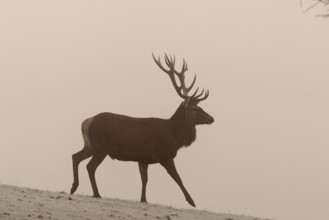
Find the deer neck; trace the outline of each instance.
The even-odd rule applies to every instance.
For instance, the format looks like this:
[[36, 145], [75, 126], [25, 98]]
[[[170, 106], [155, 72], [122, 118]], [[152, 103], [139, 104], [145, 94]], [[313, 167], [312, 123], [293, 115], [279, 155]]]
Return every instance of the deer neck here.
[[178, 148], [191, 146], [190, 145], [195, 141], [196, 137], [196, 130], [195, 125], [188, 120], [185, 115], [183, 110], [179, 108], [175, 113], [170, 119], [172, 123], [173, 127], [173, 131], [177, 141], [179, 145]]

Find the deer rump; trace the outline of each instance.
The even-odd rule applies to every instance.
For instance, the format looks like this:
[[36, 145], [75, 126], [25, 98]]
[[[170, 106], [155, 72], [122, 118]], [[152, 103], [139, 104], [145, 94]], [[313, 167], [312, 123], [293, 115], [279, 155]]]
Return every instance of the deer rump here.
[[82, 131], [85, 141], [85, 145], [91, 149], [94, 154], [101, 153], [106, 153], [113, 159], [124, 161], [133, 161], [151, 164], [160, 162], [175, 157], [180, 143], [177, 140], [175, 132], [175, 124], [167, 120], [156, 118], [137, 118], [111, 113], [102, 113], [84, 121], [82, 127]]

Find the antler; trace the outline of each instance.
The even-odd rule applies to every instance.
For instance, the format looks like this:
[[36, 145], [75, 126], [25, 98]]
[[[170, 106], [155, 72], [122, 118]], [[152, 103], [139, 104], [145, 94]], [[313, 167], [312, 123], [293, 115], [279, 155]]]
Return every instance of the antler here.
[[[208, 89], [204, 94], [204, 88], [201, 93], [197, 95], [199, 89], [198, 87], [191, 97], [187, 94], [190, 92], [194, 85], [196, 80], [196, 74], [190, 86], [186, 86], [185, 81], [185, 73], [188, 69], [187, 63], [186, 62], [184, 58], [183, 61], [183, 65], [181, 70], [179, 73], [175, 68], [175, 55], [173, 58], [172, 56], [168, 57], [166, 53], [165, 56], [165, 61], [166, 65], [170, 68], [168, 70], [162, 66], [160, 59], [160, 56], [157, 60], [153, 53], [152, 52], [152, 55], [155, 62], [159, 67], [162, 70], [169, 75], [170, 78], [175, 89], [179, 96], [186, 100], [194, 101], [195, 102], [199, 102], [204, 100], [208, 98], [209, 94], [209, 93]], [[175, 76], [179, 79], [180, 83], [180, 85], [177, 84]]]

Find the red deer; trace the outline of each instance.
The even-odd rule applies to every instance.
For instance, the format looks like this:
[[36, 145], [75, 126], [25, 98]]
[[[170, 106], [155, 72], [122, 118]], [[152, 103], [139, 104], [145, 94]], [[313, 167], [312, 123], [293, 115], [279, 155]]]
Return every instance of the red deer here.
[[[194, 85], [196, 79], [196, 75], [190, 86], [186, 86], [185, 81], [185, 73], [188, 69], [187, 64], [184, 59], [181, 71], [175, 70], [175, 57], [168, 57], [165, 53], [165, 58], [166, 68], [161, 65], [160, 56], [157, 60], [152, 53], [155, 62], [161, 70], [168, 74], [177, 93], [184, 100], [170, 119], [148, 118], [137, 118], [111, 113], [101, 113], [93, 117], [86, 119], [82, 124], [82, 131], [84, 142], [84, 148], [80, 151], [72, 155], [74, 180], [71, 190], [72, 195], [77, 189], [79, 184], [78, 171], [78, 166], [81, 161], [90, 157], [93, 157], [87, 165], [87, 169], [89, 176], [93, 192], [93, 197], [100, 198], [95, 178], [95, 172], [97, 168], [107, 155], [114, 159], [125, 161], [133, 161], [138, 162], [142, 183], [141, 202], [147, 203], [146, 196], [146, 187], [148, 179], [147, 169], [149, 164], [160, 163], [179, 186], [184, 194], [185, 198], [189, 204], [195, 207], [195, 203], [185, 188], [179, 175], [176, 170], [174, 162], [177, 152], [180, 148], [190, 146], [194, 141], [196, 137], [196, 125], [206, 124], [210, 124], [214, 122], [214, 118], [197, 105], [199, 102], [207, 99], [209, 95], [209, 91], [198, 93], [198, 88], [192, 95], [188, 95]], [[179, 84], [175, 81], [179, 79]]]

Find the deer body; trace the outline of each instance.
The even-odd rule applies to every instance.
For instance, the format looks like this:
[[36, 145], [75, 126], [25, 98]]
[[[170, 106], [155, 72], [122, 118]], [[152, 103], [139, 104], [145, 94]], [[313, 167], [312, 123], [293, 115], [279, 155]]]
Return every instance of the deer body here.
[[[179, 186], [189, 204], [195, 207], [194, 201], [185, 188], [177, 172], [174, 162], [177, 152], [182, 147], [191, 145], [196, 137], [196, 125], [213, 123], [214, 119], [201, 108], [197, 106], [199, 102], [206, 99], [209, 94], [207, 90], [204, 97], [200, 98], [203, 94], [196, 95], [198, 90], [191, 96], [187, 94], [192, 88], [196, 79], [196, 76], [190, 87], [186, 87], [184, 79], [184, 74], [187, 69], [187, 65], [184, 60], [182, 71], [179, 73], [174, 68], [175, 64], [175, 60], [166, 55], [165, 60], [169, 70], [162, 67], [160, 59], [156, 60], [154, 56], [153, 57], [158, 66], [169, 75], [176, 91], [184, 100], [170, 119], [148, 118], [137, 118], [111, 113], [101, 113], [93, 117], [86, 119], [82, 124], [82, 133], [85, 145], [82, 150], [72, 155], [73, 165], [73, 174], [74, 180], [71, 190], [72, 195], [77, 189], [79, 184], [78, 171], [78, 165], [83, 160], [92, 157], [87, 166], [89, 176], [93, 191], [94, 197], [100, 197], [95, 178], [95, 172], [97, 168], [107, 155], [114, 159], [125, 161], [133, 161], [138, 162], [142, 181], [142, 187], [141, 202], [146, 202], [146, 186], [148, 179], [147, 170], [149, 164], [160, 163]], [[174, 74], [180, 79], [180, 86], [176, 83]]]
[[[180, 123], [172, 119], [144, 118], [135, 118], [127, 116], [110, 113], [101, 113], [85, 121], [82, 126], [82, 133], [88, 135], [84, 140], [89, 139], [90, 144], [86, 145], [92, 152], [103, 152], [110, 156], [113, 159], [125, 161], [133, 161], [150, 164], [158, 163], [165, 160], [175, 157], [178, 149], [184, 146], [184, 144], [189, 145], [195, 140], [195, 126], [189, 126], [187, 125], [183, 128]], [[86, 122], [91, 124], [89, 126], [85, 126]]]

